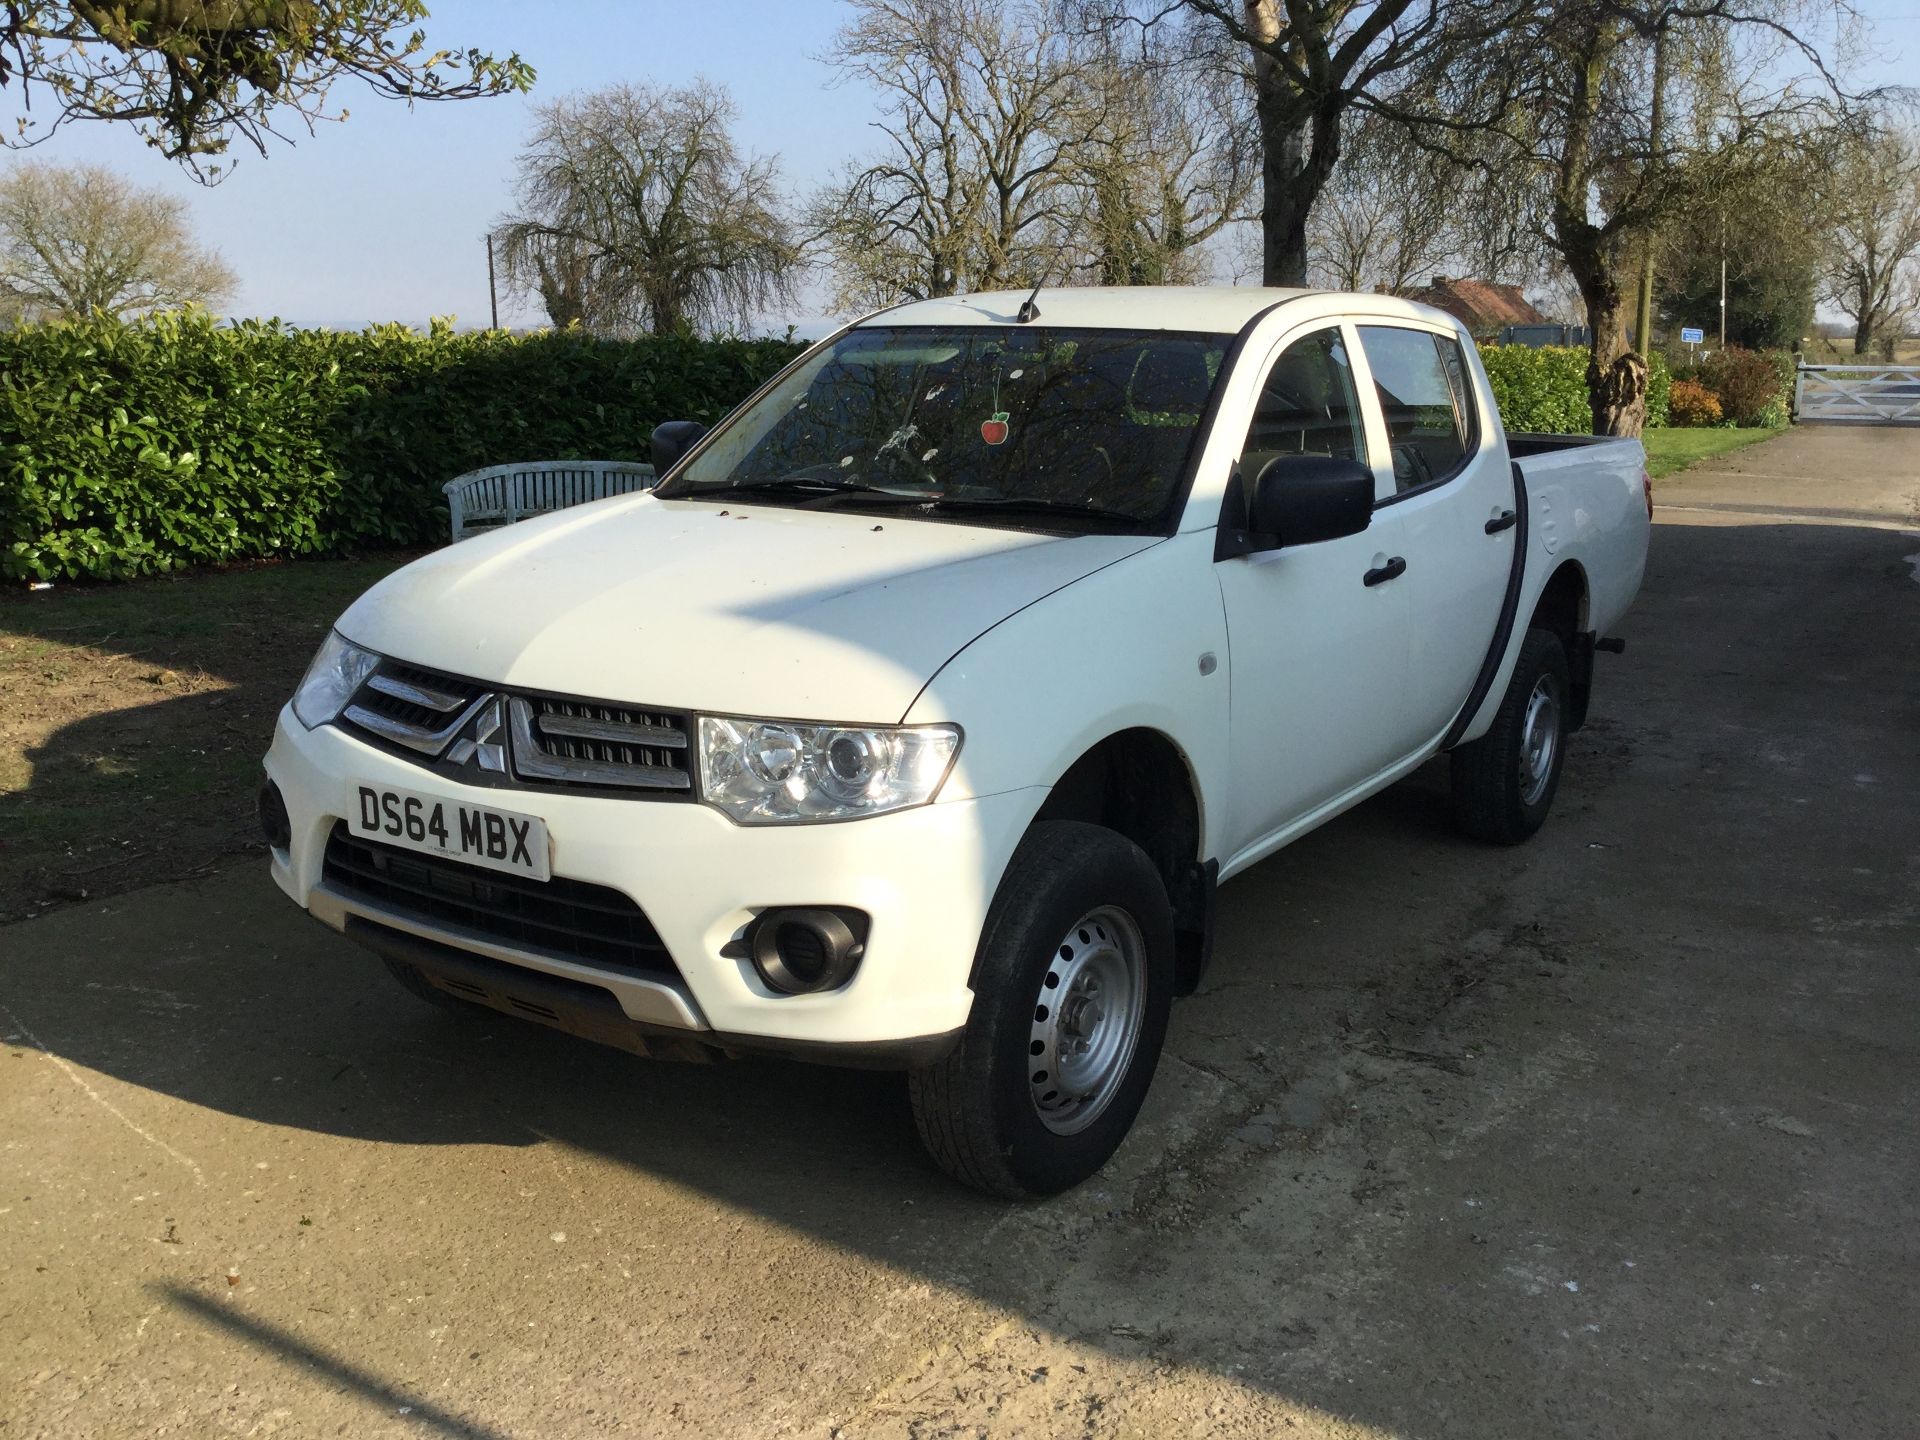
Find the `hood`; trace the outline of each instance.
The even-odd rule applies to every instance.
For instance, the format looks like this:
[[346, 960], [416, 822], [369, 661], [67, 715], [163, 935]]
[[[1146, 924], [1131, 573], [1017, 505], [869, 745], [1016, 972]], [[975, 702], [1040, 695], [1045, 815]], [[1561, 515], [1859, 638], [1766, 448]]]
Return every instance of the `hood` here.
[[421, 666], [508, 686], [670, 709], [868, 723], [897, 722], [935, 671], [981, 633], [1039, 598], [1158, 542], [1154, 536], [1058, 536], [881, 515], [796, 509], [743, 502], [664, 501], [641, 494], [581, 506], [450, 546], [403, 568], [367, 592], [342, 615], [338, 629], [356, 644]]

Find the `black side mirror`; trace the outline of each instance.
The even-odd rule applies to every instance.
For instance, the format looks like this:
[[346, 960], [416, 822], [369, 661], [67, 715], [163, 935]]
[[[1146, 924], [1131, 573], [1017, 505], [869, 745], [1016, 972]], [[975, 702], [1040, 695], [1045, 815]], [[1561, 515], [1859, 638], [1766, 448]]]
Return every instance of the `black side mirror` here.
[[662, 476], [686, 454], [707, 432], [708, 427], [699, 422], [687, 420], [676, 420], [661, 423], [653, 431], [651, 437], [651, 461], [657, 475]]
[[1254, 481], [1249, 512], [1249, 529], [1272, 538], [1279, 547], [1308, 544], [1360, 533], [1368, 527], [1373, 509], [1375, 482], [1372, 470], [1354, 459], [1287, 453], [1267, 460]]

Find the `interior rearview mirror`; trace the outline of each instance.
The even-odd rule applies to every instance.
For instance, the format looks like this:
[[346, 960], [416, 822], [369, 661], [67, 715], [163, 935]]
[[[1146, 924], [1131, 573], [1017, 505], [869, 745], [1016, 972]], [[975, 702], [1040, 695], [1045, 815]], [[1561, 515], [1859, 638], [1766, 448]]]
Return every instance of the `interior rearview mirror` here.
[[1372, 470], [1354, 459], [1287, 453], [1266, 461], [1255, 478], [1249, 505], [1249, 527], [1285, 547], [1314, 543], [1359, 533], [1368, 527], [1373, 509], [1375, 484]]
[[657, 425], [651, 436], [651, 461], [657, 474], [662, 476], [686, 454], [707, 432], [708, 427], [694, 420], [673, 420]]

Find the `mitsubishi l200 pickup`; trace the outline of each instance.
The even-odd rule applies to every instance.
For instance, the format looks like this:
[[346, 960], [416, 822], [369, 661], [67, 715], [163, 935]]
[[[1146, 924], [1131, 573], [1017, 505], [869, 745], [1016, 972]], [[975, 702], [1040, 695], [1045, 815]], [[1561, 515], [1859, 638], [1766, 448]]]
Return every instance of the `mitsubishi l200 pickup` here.
[[260, 802], [275, 881], [296, 904], [379, 955], [407, 989], [442, 1004], [486, 1006], [645, 1054], [765, 1053], [905, 1070], [919, 1132], [935, 1159], [962, 1182], [1005, 1196], [1053, 1194], [1094, 1174], [1122, 1142], [1153, 1080], [1174, 997], [1197, 987], [1209, 958], [1216, 886], [1445, 751], [1460, 828], [1486, 842], [1525, 841], [1546, 819], [1595, 671], [1644, 574], [1652, 501], [1638, 441], [1506, 434], [1471, 338], [1447, 313], [1385, 296], [1239, 288], [1083, 289], [931, 299], [877, 313], [814, 345], [711, 430], [671, 421], [653, 433], [659, 488], [565, 510], [446, 548], [396, 571], [346, 609], [279, 718]]

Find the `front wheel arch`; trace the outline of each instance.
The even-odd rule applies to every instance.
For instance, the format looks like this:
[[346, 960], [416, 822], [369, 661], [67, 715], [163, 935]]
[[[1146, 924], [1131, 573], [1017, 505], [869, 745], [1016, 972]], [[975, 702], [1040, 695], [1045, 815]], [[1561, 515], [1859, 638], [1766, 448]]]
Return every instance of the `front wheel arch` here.
[[1218, 865], [1204, 858], [1205, 814], [1203, 793], [1189, 756], [1173, 739], [1161, 730], [1135, 726], [1109, 735], [1087, 749], [1062, 771], [1031, 823], [1035, 826], [1055, 821], [1077, 821], [1109, 829], [1142, 849], [1159, 873], [1173, 910], [1176, 941], [1176, 994], [1191, 994], [1197, 988], [1211, 954], [1214, 894]]

